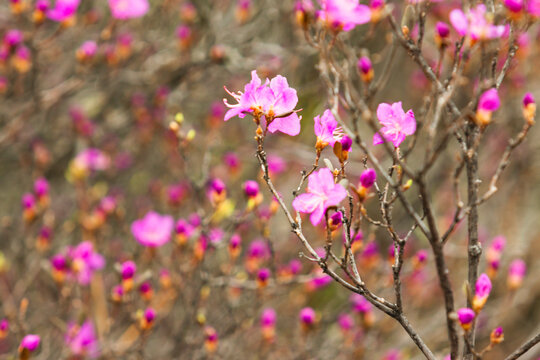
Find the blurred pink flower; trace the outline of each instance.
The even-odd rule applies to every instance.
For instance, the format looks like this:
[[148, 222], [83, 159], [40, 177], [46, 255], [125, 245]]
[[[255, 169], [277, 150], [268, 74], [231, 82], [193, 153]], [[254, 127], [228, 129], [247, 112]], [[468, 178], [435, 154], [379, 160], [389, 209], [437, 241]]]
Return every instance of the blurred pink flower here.
[[477, 40], [481, 41], [503, 37], [508, 33], [508, 26], [502, 25], [497, 26], [492, 24], [492, 20], [488, 20], [486, 12], [486, 8], [484, 4], [480, 4], [473, 8], [466, 14], [460, 9], [455, 9], [450, 12], [450, 21], [460, 36], [469, 36], [473, 40]]
[[149, 5], [148, 0], [108, 0], [111, 13], [114, 18], [123, 20], [141, 17], [147, 13], [149, 9]]
[[95, 251], [92, 243], [88, 241], [84, 241], [74, 248], [68, 248], [67, 256], [71, 259], [71, 267], [78, 282], [82, 285], [88, 285], [91, 281], [94, 271], [102, 269], [105, 265], [105, 261], [104, 257]]
[[359, 4], [359, 0], [318, 0], [321, 6], [321, 10], [317, 12], [318, 18], [325, 22], [330, 28], [337, 30], [350, 31], [357, 25], [368, 23], [371, 19], [371, 10], [367, 5]]
[[65, 342], [71, 351], [72, 355], [90, 358], [97, 358], [99, 355], [99, 346], [97, 337], [93, 325], [91, 321], [85, 321], [80, 327], [74, 323], [69, 324], [65, 338]]
[[396, 148], [402, 143], [406, 136], [414, 134], [416, 130], [416, 122], [414, 114], [412, 110], [408, 110], [406, 114], [404, 111], [401, 102], [397, 102], [392, 104], [380, 103], [377, 109], [377, 116], [379, 121], [383, 126], [378, 133], [374, 134], [373, 139], [373, 144], [376, 145], [384, 142], [380, 134], [388, 141], [393, 143]]
[[54, 21], [62, 22], [73, 16], [76, 12], [80, 2], [80, 0], [57, 0], [55, 4], [54, 8], [47, 10], [47, 17]]
[[279, 131], [292, 136], [297, 135], [300, 131], [300, 118], [294, 111], [298, 101], [296, 90], [289, 87], [288, 83], [285, 77], [278, 75], [271, 80], [266, 79], [263, 85], [255, 70], [251, 72], [252, 78], [251, 82], [245, 85], [244, 92], [232, 93], [226, 87], [225, 89], [234, 99], [238, 101], [238, 104], [229, 104], [226, 99], [223, 100], [226, 106], [230, 108], [225, 115], [224, 120], [227, 121], [235, 115], [243, 119], [247, 112], [259, 117], [265, 122], [269, 119], [271, 123], [267, 124], [267, 129], [272, 133]]
[[526, 265], [524, 261], [520, 259], [517, 259], [512, 261], [509, 267], [508, 274], [508, 278], [507, 280], [508, 286], [512, 291], [517, 289], [521, 286], [524, 277], [526, 273]]
[[144, 218], [134, 221], [131, 226], [131, 230], [133, 235], [138, 242], [144, 246], [153, 247], [159, 247], [170, 241], [172, 230], [173, 232], [174, 222], [172, 216], [166, 215], [163, 216], [155, 212], [151, 211], [146, 214]]
[[310, 307], [306, 307], [302, 309], [301, 310], [299, 314], [299, 318], [302, 324], [305, 325], [309, 326], [314, 324], [316, 319], [316, 314], [314, 310]]
[[308, 181], [307, 193], [299, 195], [293, 202], [293, 206], [296, 211], [307, 213], [311, 213], [310, 219], [313, 225], [318, 225], [325, 215], [325, 212], [328, 207], [338, 205], [347, 195], [345, 188], [340, 184], [335, 184], [332, 172], [327, 168], [323, 168], [309, 176]]
[[110, 159], [105, 153], [100, 150], [96, 148], [89, 148], [79, 153], [74, 160], [75, 166], [86, 171], [93, 171], [104, 170], [108, 168], [110, 164]]

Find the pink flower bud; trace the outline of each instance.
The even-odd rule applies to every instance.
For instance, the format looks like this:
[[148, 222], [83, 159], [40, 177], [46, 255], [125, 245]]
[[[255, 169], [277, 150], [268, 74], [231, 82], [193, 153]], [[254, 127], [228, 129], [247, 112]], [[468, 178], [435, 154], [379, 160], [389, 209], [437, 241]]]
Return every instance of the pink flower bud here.
[[524, 261], [520, 259], [515, 259], [517, 260], [512, 261], [509, 267], [507, 283], [509, 288], [512, 290], [518, 289], [521, 285], [524, 277], [526, 273], [526, 265]]
[[22, 43], [24, 37], [22, 32], [21, 31], [16, 29], [12, 29], [12, 30], [7, 31], [3, 39], [4, 44], [10, 48], [12, 48]]
[[40, 198], [48, 195], [49, 191], [49, 184], [45, 178], [41, 177], [36, 180], [34, 184], [34, 192], [38, 198]]
[[470, 329], [475, 318], [475, 313], [472, 309], [468, 308], [462, 308], [457, 311], [457, 313], [458, 319], [462, 327], [466, 331]]
[[316, 314], [314, 310], [310, 307], [306, 307], [302, 309], [301, 310], [299, 314], [299, 318], [302, 325], [307, 326], [312, 326], [315, 322], [316, 318]]
[[497, 90], [496, 91], [495, 87], [484, 92], [480, 97], [478, 105], [478, 109], [480, 110], [492, 112], [497, 110], [500, 106], [500, 101]]
[[370, 188], [375, 183], [376, 179], [376, 173], [374, 169], [370, 168], [363, 171], [360, 177], [360, 185], [365, 188]]
[[146, 322], [151, 323], [155, 320], [156, 314], [155, 310], [152, 308], [147, 308], [144, 313], [144, 320], [145, 318]]
[[27, 193], [22, 196], [21, 202], [23, 209], [33, 209], [36, 205], [36, 201], [34, 195], [30, 194], [32, 193]]
[[348, 136], [346, 135], [342, 137], [342, 138], [340, 141], [342, 147], [342, 151], [350, 151], [352, 146], [352, 139]]
[[19, 352], [27, 351], [29, 352], [33, 352], [39, 347], [40, 341], [40, 336], [32, 334], [27, 334], [22, 340], [19, 347]]
[[276, 315], [276, 311], [272, 308], [267, 308], [265, 309], [264, 309], [261, 316], [260, 323], [262, 327], [271, 327], [275, 326], [277, 316]]
[[256, 181], [252, 180], [248, 180], [243, 184], [244, 191], [247, 197], [256, 197], [259, 193], [259, 185]]
[[490, 336], [490, 340], [492, 344], [496, 344], [501, 343], [504, 339], [504, 335], [503, 328], [501, 327], [497, 327], [491, 332]]
[[136, 271], [136, 264], [132, 261], [127, 261], [121, 264], [121, 276], [124, 280], [133, 278], [134, 275]]
[[525, 94], [523, 98], [523, 106], [526, 107], [530, 105], [531, 104], [535, 104], [535, 100], [533, 95], [531, 95], [533, 94], [529, 92]]
[[358, 68], [362, 74], [366, 75], [373, 70], [373, 69], [371, 61], [368, 57], [364, 56], [359, 59], [357, 64]]
[[449, 36], [450, 30], [450, 29], [449, 25], [444, 22], [440, 22], [440, 21], [436, 23], [436, 31], [438, 36], [443, 39]]
[[479, 277], [475, 285], [475, 295], [473, 299], [472, 306], [475, 312], [477, 312], [481, 310], [485, 304], [489, 295], [491, 291], [492, 287], [491, 281], [487, 275], [483, 273]]
[[346, 332], [351, 330], [352, 329], [354, 325], [354, 321], [352, 317], [348, 314], [340, 314], [338, 318], [338, 324], [342, 331]]
[[523, 8], [523, 0], [504, 0], [504, 4], [510, 12], [517, 13], [521, 12]]

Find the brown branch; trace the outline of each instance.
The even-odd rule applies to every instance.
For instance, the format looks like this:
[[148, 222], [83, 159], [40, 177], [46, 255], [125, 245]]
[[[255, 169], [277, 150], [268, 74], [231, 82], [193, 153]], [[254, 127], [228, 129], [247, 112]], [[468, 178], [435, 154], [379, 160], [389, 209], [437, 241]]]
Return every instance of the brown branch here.
[[540, 342], [540, 333], [538, 333], [538, 334], [529, 340], [507, 357], [505, 360], [515, 360], [519, 358], [529, 350], [531, 349]]

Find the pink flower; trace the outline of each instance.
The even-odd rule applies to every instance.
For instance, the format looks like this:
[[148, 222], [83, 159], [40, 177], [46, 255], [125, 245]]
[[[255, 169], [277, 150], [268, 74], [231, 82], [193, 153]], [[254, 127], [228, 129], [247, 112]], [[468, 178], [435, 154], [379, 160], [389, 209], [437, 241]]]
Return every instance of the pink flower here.
[[73, 16], [76, 12], [80, 2], [80, 0], [57, 0], [54, 8], [47, 10], [47, 17], [54, 21], [62, 22], [68, 19]]
[[351, 305], [354, 312], [359, 312], [357, 313], [365, 314], [371, 312], [372, 308], [372, 306], [366, 298], [359, 294], [352, 294], [350, 298]]
[[22, 32], [20, 30], [16, 29], [12, 29], [12, 30], [7, 31], [3, 39], [3, 43], [6, 45], [10, 48], [12, 48], [22, 43], [24, 37]]
[[322, 116], [316, 116], [314, 119], [314, 131], [317, 138], [317, 143], [316, 147], [321, 150], [328, 145], [333, 147], [336, 141], [338, 141], [343, 136], [342, 131], [334, 117], [331, 111], [327, 109], [324, 112]]
[[74, 160], [74, 165], [78, 168], [84, 171], [95, 171], [104, 170], [108, 168], [110, 164], [110, 158], [104, 153], [100, 150], [96, 148], [89, 148], [79, 153]]
[[529, 0], [527, 3], [527, 12], [531, 15], [536, 17], [540, 17], [540, 0]]
[[[296, 90], [289, 87], [288, 83], [285, 77], [278, 75], [271, 80], [266, 79], [264, 86], [254, 69], [251, 74], [252, 78], [251, 82], [245, 85], [244, 92], [232, 93], [227, 89], [224, 89], [239, 103], [231, 105], [224, 99], [225, 105], [230, 108], [225, 115], [224, 120], [226, 121], [235, 116], [244, 118], [246, 113], [250, 113], [256, 117], [260, 117], [265, 123], [268, 122], [267, 129], [272, 133], [279, 131], [292, 136], [297, 135], [300, 131], [300, 118], [294, 111], [298, 101]], [[286, 116], [282, 116], [290, 113], [292, 114]]]
[[481, 41], [498, 38], [506, 36], [508, 30], [508, 26], [501, 25], [497, 26], [493, 25], [486, 15], [486, 8], [484, 4], [480, 4], [473, 8], [466, 14], [460, 9], [455, 9], [450, 12], [450, 21], [460, 36], [470, 36], [471, 39], [477, 41], [477, 40]]
[[109, 5], [111, 13], [114, 18], [123, 20], [141, 17], [147, 13], [149, 9], [149, 5], [148, 0], [109, 0]]
[[270, 172], [275, 175], [279, 175], [281, 173], [287, 168], [287, 165], [286, 161], [282, 158], [276, 155], [268, 155], [267, 161], [268, 161], [269, 172]]
[[338, 320], [338, 324], [342, 331], [346, 332], [351, 330], [354, 326], [354, 322], [353, 318], [349, 315], [345, 313], [339, 315]]
[[293, 202], [293, 206], [297, 212], [311, 213], [310, 219], [313, 225], [317, 225], [323, 218], [328, 207], [337, 205], [348, 195], [345, 189], [342, 185], [334, 183], [334, 178], [332, 172], [327, 168], [323, 168], [309, 176], [308, 181], [307, 193], [299, 195]]
[[472, 302], [472, 306], [475, 311], [476, 312], [480, 311], [484, 306], [491, 291], [492, 287], [491, 281], [487, 275], [483, 273], [479, 277], [475, 285], [475, 295]]
[[65, 338], [65, 342], [71, 351], [72, 355], [90, 358], [97, 358], [99, 355], [99, 346], [97, 337], [93, 325], [91, 321], [85, 321], [80, 327], [73, 323], [69, 324]]
[[371, 18], [371, 10], [367, 5], [359, 4], [358, 0], [319, 0], [321, 6], [321, 10], [317, 12], [317, 16], [331, 28], [336, 30], [351, 31], [355, 26], [370, 22]]
[[416, 130], [416, 122], [414, 114], [412, 110], [408, 110], [406, 114], [404, 111], [401, 102], [397, 102], [392, 104], [383, 103], [379, 104], [377, 111], [377, 116], [379, 121], [383, 126], [378, 133], [374, 134], [373, 141], [374, 145], [380, 144], [384, 142], [380, 135], [381, 133], [386, 141], [390, 141], [397, 148], [403, 141], [407, 135], [412, 135]]
[[152, 211], [147, 213], [144, 218], [134, 221], [131, 226], [131, 230], [133, 235], [138, 242], [144, 246], [153, 247], [159, 247], [170, 241], [171, 235], [174, 225], [174, 221], [172, 217], [168, 215], [163, 216], [155, 212]]
[[102, 255], [94, 251], [94, 247], [92, 243], [88, 241], [84, 241], [74, 248], [68, 248], [67, 256], [71, 258], [72, 270], [78, 282], [82, 285], [88, 285], [91, 281], [94, 271], [102, 269], [105, 265], [105, 261]]

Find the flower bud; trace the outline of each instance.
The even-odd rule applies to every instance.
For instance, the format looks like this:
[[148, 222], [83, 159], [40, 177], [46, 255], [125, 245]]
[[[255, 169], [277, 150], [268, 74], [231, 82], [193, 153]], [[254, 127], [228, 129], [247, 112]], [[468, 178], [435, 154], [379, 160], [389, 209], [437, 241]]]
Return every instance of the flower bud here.
[[39, 346], [40, 342], [40, 335], [29, 334], [25, 336], [24, 337], [21, 342], [19, 348], [19, 352], [20, 358], [21, 360], [25, 360], [30, 358], [30, 354], [34, 352]]
[[5, 318], [0, 321], [0, 339], [4, 339], [6, 337], [9, 330], [9, 321]]
[[140, 325], [141, 330], [147, 330], [151, 329], [154, 323], [156, 315], [156, 313], [154, 309], [149, 307], [145, 310], [140, 319], [139, 325]]
[[465, 331], [468, 331], [471, 327], [475, 318], [475, 313], [472, 309], [468, 308], [462, 308], [457, 311], [458, 320]]
[[449, 35], [450, 31], [450, 28], [448, 24], [444, 22], [439, 22], [436, 23], [435, 43], [436, 42], [439, 48], [441, 48], [448, 45], [448, 41], [447, 39]]
[[373, 79], [374, 73], [374, 72], [371, 61], [368, 57], [364, 56], [359, 59], [357, 65], [361, 75], [362, 80], [367, 83], [368, 83]]
[[522, 283], [523, 283], [523, 279], [526, 273], [526, 265], [524, 261], [520, 259], [515, 259], [517, 260], [512, 261], [509, 267], [507, 281], [507, 285], [510, 290], [516, 290], [521, 287]]
[[262, 335], [265, 341], [270, 342], [274, 341], [275, 334], [276, 312], [273, 308], [268, 308], [263, 310], [260, 321], [261, 331], [262, 329]]
[[329, 217], [328, 222], [328, 227], [333, 231], [337, 230], [342, 224], [343, 222], [343, 215], [340, 211], [336, 212]]
[[472, 306], [473, 310], [477, 313], [483, 308], [491, 291], [492, 287], [491, 281], [487, 275], [483, 273], [478, 277], [475, 287], [475, 294], [472, 302]]
[[533, 125], [535, 121], [536, 107], [535, 100], [532, 94], [530, 93], [526, 93], [523, 99], [523, 115], [526, 120], [528, 124]]
[[503, 328], [501, 327], [497, 327], [491, 332], [490, 336], [490, 340], [491, 344], [497, 344], [501, 343], [504, 339], [504, 335]]
[[230, 255], [233, 259], [237, 258], [240, 253], [241, 249], [241, 238], [239, 234], [236, 233], [231, 236], [229, 243], [229, 252]]
[[363, 171], [360, 177], [360, 186], [365, 188], [368, 189], [375, 183], [376, 179], [376, 173], [374, 169], [370, 168]]
[[153, 291], [152, 286], [149, 282], [143, 282], [139, 287], [139, 292], [140, 294], [143, 299], [144, 300], [148, 302], [152, 300], [153, 295]]
[[299, 314], [299, 318], [301, 325], [304, 330], [308, 330], [314, 326], [316, 321], [316, 314], [314, 310], [310, 307], [306, 307], [302, 309], [301, 310]]
[[216, 331], [213, 327], [209, 326], [206, 326], [204, 330], [205, 334], [205, 346], [206, 350], [210, 353], [214, 353], [217, 349], [218, 341], [218, 335]]
[[500, 101], [497, 90], [493, 88], [484, 92], [480, 97], [477, 109], [476, 116], [475, 120], [477, 125], [482, 127], [487, 126], [491, 122], [492, 114], [495, 111], [500, 107]]
[[257, 274], [257, 283], [260, 288], [263, 288], [267, 286], [271, 273], [270, 269], [266, 268], [260, 268]]

